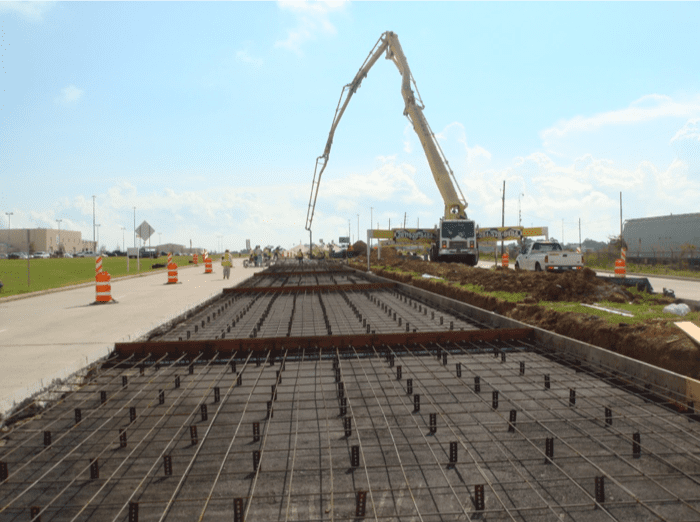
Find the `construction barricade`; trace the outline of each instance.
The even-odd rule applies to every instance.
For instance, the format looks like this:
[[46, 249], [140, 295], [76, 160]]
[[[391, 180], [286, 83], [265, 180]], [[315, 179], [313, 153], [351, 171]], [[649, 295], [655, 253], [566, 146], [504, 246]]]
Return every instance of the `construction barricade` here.
[[96, 304], [102, 304], [111, 302], [113, 300], [111, 296], [111, 276], [106, 272], [102, 271], [96, 274]]
[[167, 266], [168, 272], [168, 279], [167, 284], [173, 284], [178, 283], [178, 265], [174, 263], [170, 262]]
[[210, 257], [207, 257], [204, 262], [205, 262], [205, 274], [209, 274], [213, 273], [212, 260]]
[[97, 256], [96, 259], [96, 264], [95, 273], [96, 275], [102, 272], [102, 258], [101, 256]]
[[198, 254], [194, 253], [193, 256], [193, 264], [198, 265]]
[[502, 255], [502, 267], [505, 268], [509, 268], [509, 255], [507, 252]]
[[617, 259], [615, 262], [615, 270], [614, 268], [615, 277], [625, 278], [626, 276], [626, 264], [624, 259]]

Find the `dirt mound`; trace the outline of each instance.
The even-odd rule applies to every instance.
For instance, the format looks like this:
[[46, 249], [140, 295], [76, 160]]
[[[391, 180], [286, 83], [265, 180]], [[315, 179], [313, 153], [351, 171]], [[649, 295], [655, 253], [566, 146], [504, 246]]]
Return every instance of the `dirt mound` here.
[[[408, 260], [395, 256], [385, 256], [382, 249], [382, 264], [391, 268], [373, 269], [380, 276], [399, 281], [539, 327], [585, 342], [694, 378], [700, 378], [700, 350], [686, 337], [664, 319], [653, 319], [637, 325], [611, 324], [595, 316], [578, 313], [553, 310], [539, 305], [541, 301], [578, 302], [588, 304], [603, 300], [621, 303], [635, 300], [634, 296], [623, 288], [598, 279], [593, 271], [587, 268], [581, 271], [559, 274], [480, 269], [456, 264], [445, 264]], [[476, 285], [489, 292], [521, 293], [525, 296], [517, 303], [471, 290], [468, 285]], [[437, 276], [443, 279], [415, 278], [423, 274]], [[366, 256], [363, 263], [354, 263], [357, 268], [366, 269]], [[659, 298], [659, 304], [670, 304], [674, 300]]]
[[[598, 279], [592, 270], [585, 268], [581, 271], [561, 273], [541, 273], [511, 270], [499, 268], [495, 271], [458, 264], [434, 263], [403, 258], [397, 255], [393, 249], [382, 249], [382, 264], [406, 272], [420, 275], [425, 273], [465, 285], [477, 285], [490, 292], [506, 291], [526, 294], [526, 298], [531, 302], [548, 301], [557, 301], [578, 302], [589, 304], [603, 300], [621, 303], [633, 300], [633, 296], [622, 288]], [[375, 258], [372, 251], [371, 260]]]

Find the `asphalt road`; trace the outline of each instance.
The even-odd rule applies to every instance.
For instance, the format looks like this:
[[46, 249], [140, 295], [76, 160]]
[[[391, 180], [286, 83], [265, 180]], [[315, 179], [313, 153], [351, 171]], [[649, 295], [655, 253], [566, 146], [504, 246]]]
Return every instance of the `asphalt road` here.
[[204, 265], [183, 268], [179, 272], [179, 284], [167, 285], [167, 272], [161, 272], [136, 278], [112, 280], [111, 289], [115, 304], [95, 305], [95, 287], [91, 286], [0, 303], [0, 414], [12, 405], [12, 401], [39, 389], [42, 383], [47, 384], [56, 376], [62, 377], [105, 355], [115, 342], [132, 339], [228, 287], [236, 285], [261, 269], [243, 268], [241, 259], [236, 259], [229, 280], [223, 280], [221, 263], [213, 263], [214, 274], [204, 274]]
[[[673, 290], [677, 298], [700, 301], [700, 280], [684, 278], [667, 278], [652, 276], [641, 274], [627, 274], [631, 277], [647, 277], [655, 293], [661, 293], [664, 288]], [[494, 264], [493, 260], [488, 261], [480, 260], [477, 266], [481, 268], [492, 268]], [[613, 276], [613, 271], [596, 270], [596, 274], [604, 276]], [[514, 270], [514, 263], [511, 262], [509, 267]]]

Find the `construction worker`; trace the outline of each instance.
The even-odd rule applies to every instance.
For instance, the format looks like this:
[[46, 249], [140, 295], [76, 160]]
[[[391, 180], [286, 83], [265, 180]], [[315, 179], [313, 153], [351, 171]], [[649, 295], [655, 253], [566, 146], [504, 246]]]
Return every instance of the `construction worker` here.
[[303, 261], [303, 254], [301, 250], [302, 249], [300, 249], [297, 254], [297, 257], [299, 265], [302, 265]]
[[225, 279], [230, 279], [230, 273], [232, 265], [232, 258], [229, 250], [227, 249], [222, 257], [223, 277]]

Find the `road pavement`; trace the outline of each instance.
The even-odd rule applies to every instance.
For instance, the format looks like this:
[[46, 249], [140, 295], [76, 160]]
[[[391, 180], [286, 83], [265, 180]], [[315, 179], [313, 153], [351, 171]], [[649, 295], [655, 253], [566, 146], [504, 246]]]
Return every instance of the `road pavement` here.
[[179, 272], [179, 284], [167, 285], [167, 272], [160, 272], [139, 277], [113, 280], [111, 284], [112, 297], [118, 302], [113, 304], [95, 305], [95, 288], [91, 286], [0, 303], [0, 414], [13, 403], [36, 391], [56, 377], [63, 377], [106, 354], [115, 342], [133, 339], [228, 287], [234, 286], [261, 269], [243, 268], [242, 259], [235, 259], [229, 280], [223, 280], [221, 263], [213, 263], [214, 274], [204, 274], [204, 265], [183, 267]]

